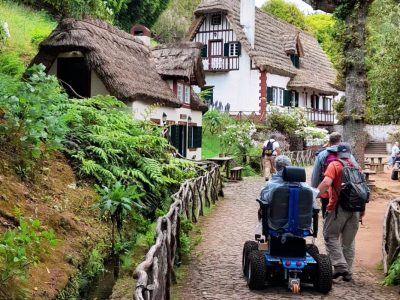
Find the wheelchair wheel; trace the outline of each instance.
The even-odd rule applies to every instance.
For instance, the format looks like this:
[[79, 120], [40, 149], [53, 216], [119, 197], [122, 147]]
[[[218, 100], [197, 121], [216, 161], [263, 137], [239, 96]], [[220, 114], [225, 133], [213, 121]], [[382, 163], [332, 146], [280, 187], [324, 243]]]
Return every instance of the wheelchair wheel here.
[[398, 180], [399, 175], [397, 174], [399, 173], [394, 170], [392, 170], [391, 179], [394, 180]]
[[254, 250], [258, 250], [258, 243], [254, 241], [246, 241], [243, 248], [242, 259], [242, 266], [243, 274], [247, 279], [248, 271], [248, 257], [250, 253]]
[[327, 293], [331, 290], [332, 286], [332, 268], [330, 260], [328, 256], [324, 254], [317, 254], [314, 258], [317, 262], [317, 269], [315, 273], [314, 284], [315, 289], [319, 292], [326, 294]]
[[319, 254], [319, 250], [317, 246], [314, 244], [307, 244], [306, 246], [306, 250], [309, 254], [310, 256], [314, 258]]
[[248, 271], [247, 283], [250, 289], [255, 290], [260, 290], [264, 288], [264, 286], [266, 278], [266, 273], [267, 273], [265, 260], [263, 251], [255, 250], [249, 254], [248, 259], [249, 264]]

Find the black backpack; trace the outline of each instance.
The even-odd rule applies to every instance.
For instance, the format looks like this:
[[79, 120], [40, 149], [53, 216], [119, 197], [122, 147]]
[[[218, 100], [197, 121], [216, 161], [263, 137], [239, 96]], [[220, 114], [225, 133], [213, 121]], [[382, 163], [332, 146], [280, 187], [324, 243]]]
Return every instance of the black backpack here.
[[339, 159], [338, 161], [343, 165], [342, 176], [342, 183], [340, 192], [336, 191], [338, 196], [338, 202], [343, 210], [353, 212], [361, 212], [365, 210], [366, 203], [370, 202], [369, 201], [369, 197], [370, 191], [364, 176], [358, 168], [351, 166], [345, 161]]
[[270, 156], [272, 156], [273, 152], [273, 143], [270, 139], [267, 144], [264, 148], [263, 150], [265, 155]]

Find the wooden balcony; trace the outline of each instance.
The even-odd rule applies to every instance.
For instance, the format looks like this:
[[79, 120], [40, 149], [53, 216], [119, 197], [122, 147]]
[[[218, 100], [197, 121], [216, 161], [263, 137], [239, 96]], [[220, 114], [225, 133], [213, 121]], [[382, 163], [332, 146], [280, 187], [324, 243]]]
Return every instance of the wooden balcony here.
[[306, 118], [312, 121], [317, 125], [333, 125], [335, 122], [335, 116], [333, 111], [318, 110], [311, 108], [304, 108]]
[[220, 72], [225, 72], [233, 70], [239, 70], [239, 57], [211, 57], [207, 58], [203, 58], [203, 66], [205, 71]]

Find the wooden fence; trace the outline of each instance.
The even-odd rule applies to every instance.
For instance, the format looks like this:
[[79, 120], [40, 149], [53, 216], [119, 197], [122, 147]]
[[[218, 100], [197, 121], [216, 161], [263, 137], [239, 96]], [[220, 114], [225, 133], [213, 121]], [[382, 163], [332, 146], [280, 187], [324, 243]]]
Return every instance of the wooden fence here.
[[185, 217], [193, 222], [197, 222], [199, 216], [203, 215], [204, 207], [209, 206], [213, 203], [218, 200], [218, 196], [222, 189], [222, 185], [219, 167], [215, 164], [211, 163], [206, 166], [206, 172], [199, 177], [194, 179], [188, 180], [181, 185], [179, 191], [172, 196], [173, 203], [170, 207], [169, 211], [165, 216], [161, 217], [157, 220], [156, 231], [156, 242], [150, 249], [146, 255], [145, 259], [136, 269], [134, 275], [136, 282], [134, 293], [134, 299], [139, 300], [153, 300], [170, 299], [170, 288], [171, 284], [176, 282], [174, 267], [177, 250], [179, 243], [181, 216]]
[[315, 156], [315, 151], [310, 149], [311, 150], [295, 151], [286, 151], [282, 152], [282, 155], [286, 155], [287, 156], [291, 159], [293, 165], [298, 166], [307, 166], [312, 165], [314, 164]]
[[384, 272], [387, 273], [391, 265], [396, 259], [400, 253], [400, 199], [397, 199], [389, 203], [384, 220], [383, 237], [383, 241], [382, 248], [383, 256]]

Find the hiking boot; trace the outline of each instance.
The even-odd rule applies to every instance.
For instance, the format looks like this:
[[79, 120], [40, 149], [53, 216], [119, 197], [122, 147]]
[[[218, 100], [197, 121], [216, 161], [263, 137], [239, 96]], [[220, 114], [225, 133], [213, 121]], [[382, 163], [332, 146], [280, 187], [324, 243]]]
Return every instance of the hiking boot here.
[[343, 276], [343, 281], [348, 282], [350, 282], [352, 279], [352, 275], [350, 274], [346, 274], [348, 275]]
[[[352, 277], [351, 276], [348, 271], [334, 271], [333, 275], [332, 276], [333, 279], [336, 279], [342, 276], [344, 280], [344, 277], [348, 276]], [[350, 279], [351, 281], [351, 278]]]

